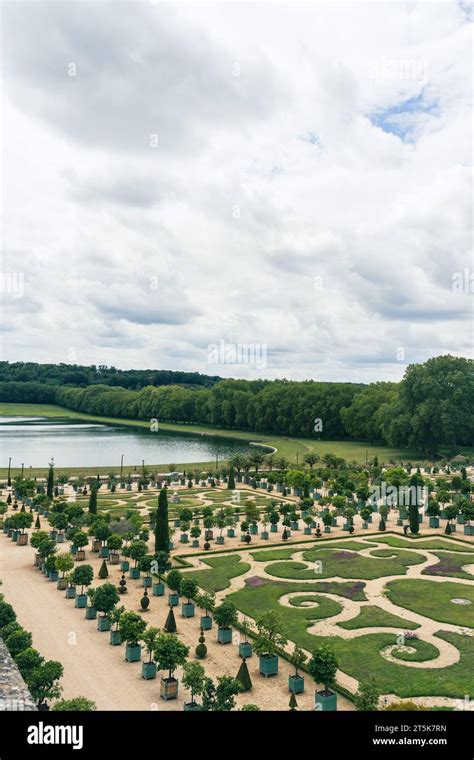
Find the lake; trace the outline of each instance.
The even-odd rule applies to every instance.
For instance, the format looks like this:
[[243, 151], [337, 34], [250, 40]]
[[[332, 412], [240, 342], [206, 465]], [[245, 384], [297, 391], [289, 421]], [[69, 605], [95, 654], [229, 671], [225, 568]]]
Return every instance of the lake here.
[[0, 467], [8, 467], [8, 458], [12, 456], [12, 467], [19, 468], [23, 462], [26, 471], [28, 467], [46, 467], [53, 456], [57, 467], [78, 467], [103, 466], [120, 467], [121, 455], [124, 454], [124, 470], [145, 460], [145, 465], [205, 462], [215, 462], [217, 456], [220, 461], [238, 453], [249, 454], [252, 448], [247, 443], [235, 439], [172, 433], [168, 431], [150, 432], [150, 430], [91, 423], [57, 422], [40, 418], [16, 417], [0, 417]]

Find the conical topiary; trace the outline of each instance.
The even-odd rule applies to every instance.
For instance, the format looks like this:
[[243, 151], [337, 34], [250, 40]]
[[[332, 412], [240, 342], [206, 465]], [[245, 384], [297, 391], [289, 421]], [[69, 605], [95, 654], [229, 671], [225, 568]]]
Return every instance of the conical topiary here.
[[296, 698], [294, 693], [292, 693], [290, 698], [289, 705], [290, 711], [296, 711], [298, 706]]
[[386, 529], [386, 523], [384, 518], [382, 517], [380, 520], [378, 530], [381, 531], [385, 531]]
[[165, 632], [170, 633], [176, 633], [177, 629], [174, 613], [173, 609], [171, 606], [164, 626]]
[[107, 565], [105, 560], [103, 560], [103, 561], [100, 568], [98, 574], [99, 579], [103, 579], [107, 578], [109, 574], [108, 573]]
[[282, 538], [285, 542], [288, 538], [288, 533], [286, 527], [285, 527], [282, 534]]
[[35, 529], [39, 529], [41, 528], [41, 524], [40, 519], [38, 514], [35, 523]]
[[23, 502], [21, 507], [20, 512], [24, 512], [26, 511], [24, 502]]
[[241, 664], [235, 679], [240, 682], [242, 686], [244, 692], [250, 691], [253, 687], [252, 683], [246, 662], [244, 657]]
[[141, 598], [140, 603], [142, 610], [145, 611], [148, 609], [150, 602], [148, 595], [147, 589], [145, 587], [143, 597]]
[[449, 522], [446, 523], [445, 534], [450, 535], [452, 532], [451, 526]]
[[199, 659], [203, 659], [206, 657], [207, 653], [207, 647], [205, 644], [205, 637], [203, 631], [203, 629], [201, 628], [199, 640], [199, 643], [195, 649], [196, 655]]

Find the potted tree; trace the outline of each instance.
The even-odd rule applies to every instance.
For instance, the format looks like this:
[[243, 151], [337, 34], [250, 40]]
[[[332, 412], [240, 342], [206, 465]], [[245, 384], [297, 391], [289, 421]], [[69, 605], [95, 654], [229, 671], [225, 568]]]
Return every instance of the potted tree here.
[[325, 527], [324, 528], [324, 532], [326, 533], [330, 533], [332, 529], [333, 523], [333, 517], [331, 512], [329, 511], [328, 511], [324, 513], [322, 517], [322, 521]]
[[273, 509], [270, 514], [269, 516], [270, 524], [270, 533], [274, 533], [278, 532], [278, 525], [280, 517], [277, 511]]
[[[71, 551], [77, 561], [83, 561], [85, 558], [85, 547], [89, 544], [89, 539], [86, 533], [81, 530], [77, 530], [74, 534], [72, 542]], [[73, 551], [73, 547], [75, 548], [75, 552]]]
[[146, 555], [140, 558], [138, 565], [141, 572], [145, 572], [145, 576], [143, 579], [143, 587], [148, 588], [152, 586], [152, 582], [151, 571], [154, 560], [153, 556], [149, 555]]
[[129, 574], [131, 579], [138, 579], [140, 576], [140, 569], [138, 566], [139, 561], [147, 554], [148, 547], [146, 542], [141, 540], [137, 540], [132, 542], [127, 552], [128, 555], [135, 563], [134, 567], [130, 568]]
[[215, 593], [207, 592], [200, 594], [196, 597], [196, 601], [199, 607], [204, 610], [204, 615], [200, 616], [200, 621], [202, 630], [210, 630], [212, 627], [212, 617], [210, 613], [214, 612], [215, 604]]
[[237, 611], [235, 605], [229, 601], [223, 601], [214, 611], [214, 618], [218, 626], [217, 637], [218, 642], [222, 644], [228, 644], [232, 642], [232, 625], [237, 624]]
[[125, 656], [125, 661], [130, 662], [140, 661], [141, 657], [141, 647], [140, 642], [147, 625], [146, 621], [137, 613], [133, 611], [126, 611], [120, 616], [119, 627], [121, 633], [122, 641], [126, 643]]
[[94, 589], [94, 606], [97, 611], [102, 614], [97, 619], [97, 627], [99, 631], [110, 631], [111, 625], [110, 613], [119, 601], [119, 595], [115, 586], [110, 583], [105, 583]]
[[444, 511], [444, 516], [447, 521], [446, 525], [445, 532], [448, 535], [456, 531], [456, 524], [451, 523], [456, 518], [458, 510], [455, 506], [450, 504], [446, 504]]
[[45, 569], [48, 579], [53, 582], [58, 580], [59, 574], [57, 570], [56, 563], [57, 558], [54, 554], [47, 557], [45, 564]]
[[248, 640], [248, 636], [251, 634], [252, 628], [249, 622], [245, 618], [239, 625], [240, 630], [244, 637], [244, 641], [239, 642], [239, 656], [244, 659], [247, 659], [251, 657], [253, 653], [253, 648], [252, 643]]
[[153, 583], [153, 596], [163, 596], [165, 588], [162, 579], [162, 575], [169, 571], [171, 567], [169, 556], [165, 551], [158, 551], [155, 555], [154, 560], [154, 564], [151, 571], [158, 577], [158, 581]]
[[170, 607], [179, 606], [179, 600], [180, 588], [182, 580], [182, 574], [179, 570], [173, 569], [168, 573], [166, 578], [166, 582], [170, 591], [168, 598], [168, 603]]
[[24, 511], [19, 513], [15, 515], [16, 521], [16, 527], [18, 531], [17, 540], [17, 545], [23, 546], [27, 544], [28, 540], [28, 534], [26, 533], [26, 529], [31, 528], [33, 521], [33, 515], [29, 512]]
[[190, 531], [190, 533], [192, 540], [192, 547], [194, 548], [198, 548], [199, 546], [199, 536], [200, 538], [202, 532], [200, 528], [196, 526], [193, 526]]
[[182, 616], [186, 618], [194, 617], [195, 613], [195, 605], [192, 600], [196, 595], [198, 588], [197, 582], [193, 579], [184, 577], [181, 581], [180, 586], [180, 594], [188, 600], [182, 603]]
[[152, 626], [146, 629], [142, 636], [143, 643], [148, 654], [148, 660], [142, 663], [142, 677], [146, 680], [151, 680], [156, 678], [156, 673], [157, 671], [156, 664], [153, 660], [154, 652], [159, 634], [159, 629]]
[[89, 604], [86, 608], [85, 614], [85, 618], [89, 620], [97, 618], [97, 611], [94, 605], [94, 596], [95, 590], [90, 588], [87, 591], [87, 595], [89, 600]]
[[323, 711], [333, 711], [337, 710], [337, 695], [332, 689], [335, 683], [336, 676], [338, 665], [337, 660], [331, 648], [326, 645], [321, 645], [314, 650], [311, 660], [308, 665], [308, 671], [314, 679], [316, 683], [323, 683], [324, 689], [315, 692], [315, 709]]
[[428, 506], [425, 513], [429, 516], [429, 528], [439, 528], [439, 523], [440, 507], [438, 502], [434, 499], [429, 499]]
[[174, 634], [162, 633], [157, 638], [154, 652], [154, 656], [158, 670], [168, 670], [168, 676], [161, 679], [161, 697], [165, 700], [176, 699], [178, 694], [178, 681], [173, 675], [178, 666], [184, 666], [189, 652], [189, 648], [181, 642]]
[[72, 581], [75, 586], [80, 586], [81, 588], [80, 594], [77, 594], [75, 598], [75, 607], [80, 608], [85, 608], [87, 605], [87, 595], [84, 591], [84, 587], [88, 587], [92, 583], [94, 576], [94, 572], [92, 566], [88, 565], [82, 565], [75, 568], [72, 574]]
[[74, 561], [72, 557], [68, 554], [64, 553], [65, 554], [59, 554], [56, 559], [56, 570], [62, 574], [57, 581], [57, 588], [60, 590], [65, 590], [67, 587], [67, 581], [66, 574], [73, 570], [74, 566]]
[[372, 511], [367, 507], [363, 507], [360, 512], [361, 517], [363, 521], [362, 528], [364, 529], [368, 529], [369, 523], [371, 522], [372, 518]]
[[107, 541], [107, 545], [110, 553], [109, 556], [109, 560], [110, 564], [114, 565], [119, 564], [119, 552], [121, 549], [123, 544], [123, 540], [121, 536], [116, 533], [112, 533], [109, 537]]
[[259, 667], [260, 673], [266, 677], [272, 676], [278, 674], [278, 657], [277, 652], [286, 645], [287, 639], [282, 620], [281, 615], [273, 610], [270, 610], [262, 615], [256, 622], [257, 630], [257, 634], [254, 647], [256, 652], [259, 656]]
[[298, 694], [304, 692], [304, 677], [299, 674], [299, 670], [303, 666], [307, 659], [306, 655], [302, 649], [296, 646], [293, 651], [290, 660], [295, 669], [295, 673], [289, 676], [288, 682], [289, 690], [292, 694]]
[[109, 643], [113, 646], [117, 646], [122, 644], [122, 634], [120, 628], [119, 628], [121, 616], [125, 611], [125, 607], [121, 606], [120, 608], [114, 607], [109, 614], [110, 619], [111, 623], [110, 638]]
[[201, 707], [195, 700], [194, 697], [203, 693], [205, 681], [205, 670], [198, 662], [186, 662], [183, 667], [183, 686], [190, 692], [191, 700], [184, 703], [184, 711], [200, 711]]

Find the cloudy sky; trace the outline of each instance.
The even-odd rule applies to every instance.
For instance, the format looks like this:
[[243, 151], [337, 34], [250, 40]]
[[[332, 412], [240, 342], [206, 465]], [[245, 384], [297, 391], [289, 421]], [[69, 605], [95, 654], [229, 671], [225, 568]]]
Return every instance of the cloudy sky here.
[[[401, 378], [406, 365], [443, 353], [472, 356], [472, 254], [470, 250], [472, 213], [470, 120], [472, 4], [446, 1], [434, 3], [239, 3], [189, 4], [153, 2], [6, 2], [2, 8], [3, 127], [2, 142], [2, 339], [3, 359], [194, 370], [224, 376], [364, 381]], [[212, 344], [231, 344], [252, 360], [243, 364], [213, 363]]]

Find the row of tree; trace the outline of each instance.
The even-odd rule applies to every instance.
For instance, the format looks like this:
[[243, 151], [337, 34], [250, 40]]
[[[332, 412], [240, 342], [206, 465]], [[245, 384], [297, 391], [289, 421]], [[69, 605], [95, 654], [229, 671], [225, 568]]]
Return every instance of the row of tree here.
[[136, 391], [100, 383], [83, 387], [41, 385], [33, 382], [0, 383], [0, 401], [53, 403], [84, 413], [111, 417], [207, 424], [224, 428], [307, 437], [324, 440], [350, 439], [383, 443], [398, 447], [410, 447], [433, 458], [443, 446], [454, 452], [462, 445], [473, 446], [474, 439], [474, 361], [462, 358], [442, 355], [419, 365], [409, 365], [401, 383], [374, 383], [367, 386], [348, 383], [277, 381], [221, 380], [211, 387], [183, 387], [179, 385], [148, 386]]

